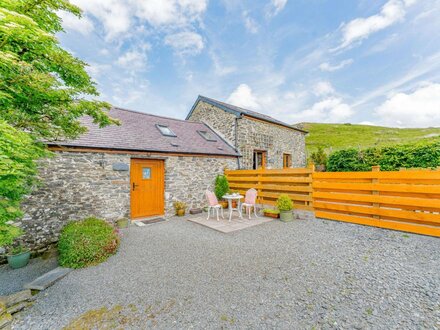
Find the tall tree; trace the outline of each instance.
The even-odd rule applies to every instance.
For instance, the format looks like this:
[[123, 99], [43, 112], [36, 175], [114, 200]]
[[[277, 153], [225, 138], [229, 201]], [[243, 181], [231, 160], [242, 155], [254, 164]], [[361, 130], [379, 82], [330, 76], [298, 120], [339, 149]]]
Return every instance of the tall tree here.
[[[66, 11], [80, 17], [81, 10], [66, 0], [0, 0], [0, 134], [0, 227], [0, 236], [7, 231], [6, 222], [19, 215], [18, 206], [20, 198], [28, 192], [34, 181], [35, 169], [34, 161], [45, 154], [36, 141], [47, 140], [72, 139], [86, 131], [79, 120], [82, 116], [89, 116], [101, 127], [118, 122], [106, 115], [110, 107], [108, 103], [92, 99], [99, 95], [95, 84], [85, 70], [86, 63], [75, 57], [60, 46], [55, 34], [63, 31], [58, 11]], [[17, 165], [12, 172], [7, 167], [12, 164]], [[11, 152], [14, 147], [19, 147], [20, 152]], [[9, 227], [11, 233], [16, 233], [15, 229]], [[8, 185], [7, 192], [1, 188]]]

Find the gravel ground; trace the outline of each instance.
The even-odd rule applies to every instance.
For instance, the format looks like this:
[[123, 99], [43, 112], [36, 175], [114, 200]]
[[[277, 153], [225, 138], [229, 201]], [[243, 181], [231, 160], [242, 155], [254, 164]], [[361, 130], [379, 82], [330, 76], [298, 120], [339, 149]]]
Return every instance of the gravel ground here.
[[0, 296], [7, 295], [23, 290], [23, 285], [32, 281], [38, 277], [51, 270], [58, 266], [57, 258], [51, 257], [53, 258], [44, 259], [40, 257], [38, 258], [31, 259], [26, 267], [18, 269], [11, 269], [7, 264], [3, 265], [0, 265]]
[[297, 221], [290, 223], [275, 221], [238, 232], [224, 234], [181, 219], [173, 220], [144, 227], [132, 227], [124, 230], [120, 252], [101, 265], [73, 272], [38, 296], [35, 304], [24, 312], [14, 324], [14, 329], [58, 329], [68, 325], [73, 329], [96, 328], [147, 328], [153, 326], [158, 329], [185, 328], [210, 329], [228, 328], [329, 329], [440, 329], [440, 239], [396, 232], [375, 228], [322, 220]]

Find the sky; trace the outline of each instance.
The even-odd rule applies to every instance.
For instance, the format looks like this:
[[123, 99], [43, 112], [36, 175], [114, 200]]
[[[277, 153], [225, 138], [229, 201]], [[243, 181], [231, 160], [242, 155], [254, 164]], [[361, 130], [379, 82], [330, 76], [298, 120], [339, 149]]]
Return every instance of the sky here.
[[199, 94], [270, 115], [291, 124], [301, 122], [356, 123], [401, 127], [425, 127], [440, 126], [440, 0], [235, 0], [70, 0], [84, 11], [81, 20], [65, 12], [60, 12], [65, 30], [58, 37], [64, 47], [89, 64], [88, 71], [97, 83], [101, 99], [120, 107], [160, 115], [184, 119]]

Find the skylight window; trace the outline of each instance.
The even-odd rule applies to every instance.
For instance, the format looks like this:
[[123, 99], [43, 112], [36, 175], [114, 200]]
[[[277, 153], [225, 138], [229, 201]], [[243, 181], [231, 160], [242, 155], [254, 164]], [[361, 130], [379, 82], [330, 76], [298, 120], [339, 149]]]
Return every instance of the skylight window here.
[[198, 132], [205, 140], [213, 142], [216, 142], [217, 140], [214, 135], [210, 132], [202, 130], [199, 130]]
[[161, 133], [162, 135], [167, 136], [175, 137], [177, 136], [167, 125], [163, 125], [157, 124], [156, 126]]

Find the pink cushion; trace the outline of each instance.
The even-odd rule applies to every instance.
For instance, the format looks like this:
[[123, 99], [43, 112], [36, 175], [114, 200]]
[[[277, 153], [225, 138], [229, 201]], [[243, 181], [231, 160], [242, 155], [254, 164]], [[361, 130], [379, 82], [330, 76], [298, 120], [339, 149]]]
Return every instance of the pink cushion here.
[[209, 205], [209, 206], [213, 206], [218, 205], [218, 201], [217, 198], [214, 193], [210, 191], [206, 191], [206, 194], [205, 192]]
[[245, 203], [254, 205], [256, 202], [257, 195], [257, 191], [256, 190], [252, 188], [247, 191], [245, 197]]

